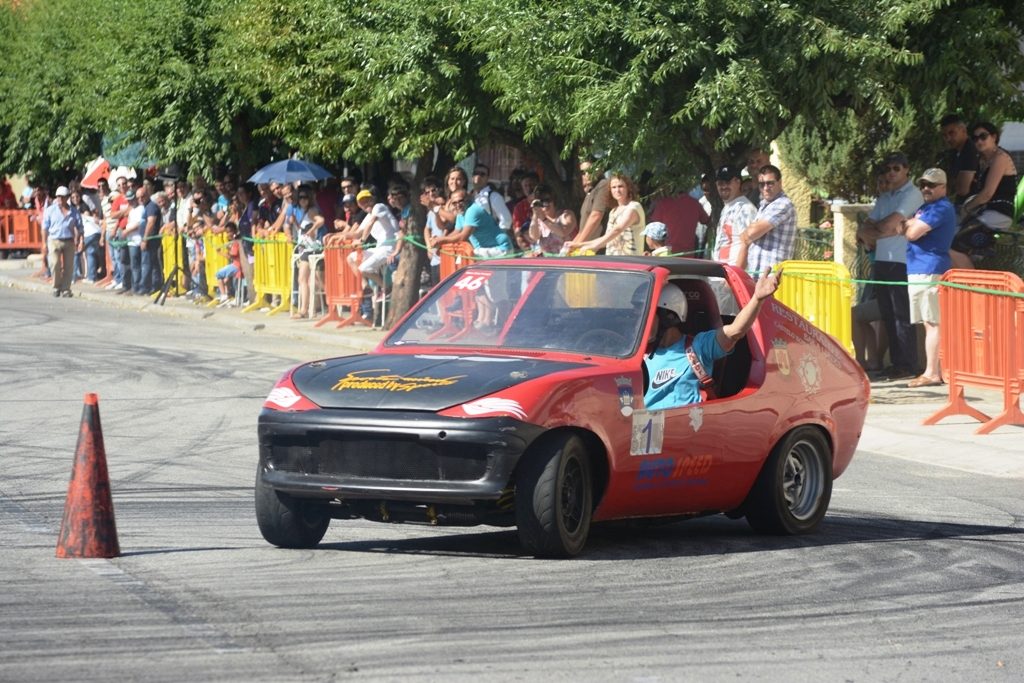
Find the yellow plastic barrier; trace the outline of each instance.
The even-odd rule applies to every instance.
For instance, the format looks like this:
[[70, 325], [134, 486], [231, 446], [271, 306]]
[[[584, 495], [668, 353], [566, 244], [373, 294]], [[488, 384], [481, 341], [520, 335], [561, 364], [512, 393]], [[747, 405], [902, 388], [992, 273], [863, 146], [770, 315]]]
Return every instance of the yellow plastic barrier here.
[[[176, 264], [179, 268], [176, 286], [169, 287], [167, 296], [177, 296], [185, 291], [185, 266], [180, 249], [181, 243], [174, 233], [167, 233], [162, 235], [161, 241], [163, 265], [162, 279], [165, 283], [174, 271]], [[178, 249], [177, 254], [174, 249]]]
[[[567, 305], [572, 308], [594, 308], [598, 299], [597, 288], [597, 275], [586, 273], [568, 273], [564, 279], [564, 290], [562, 294]], [[595, 252], [591, 250], [578, 250], [573, 252], [568, 256], [594, 256]]]
[[779, 264], [783, 271], [782, 282], [774, 297], [806, 318], [819, 329], [831, 335], [853, 355], [854, 351], [852, 339], [852, 319], [851, 312], [854, 289], [847, 267], [841, 263], [791, 260]]
[[207, 306], [216, 306], [218, 302], [219, 290], [219, 283], [216, 274], [219, 270], [230, 263], [230, 257], [227, 245], [229, 241], [227, 232], [215, 233], [207, 229], [204, 233], [203, 239], [205, 250], [205, 272], [208, 291], [208, 295], [211, 299]]
[[252, 303], [242, 311], [246, 312], [257, 310], [264, 305], [263, 300], [267, 295], [280, 297], [280, 304], [273, 308], [268, 315], [290, 310], [292, 286], [292, 259], [294, 248], [286, 235], [279, 233], [272, 237], [257, 239], [254, 244], [253, 288], [256, 294]]

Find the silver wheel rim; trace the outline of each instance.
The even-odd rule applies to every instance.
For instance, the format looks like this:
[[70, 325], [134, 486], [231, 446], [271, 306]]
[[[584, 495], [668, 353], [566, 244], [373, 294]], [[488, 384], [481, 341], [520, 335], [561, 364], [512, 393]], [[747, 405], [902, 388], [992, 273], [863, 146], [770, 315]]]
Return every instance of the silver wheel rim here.
[[818, 508], [824, 489], [824, 472], [822, 468], [822, 460], [814, 444], [802, 439], [792, 446], [785, 459], [782, 486], [782, 492], [789, 510], [795, 519], [804, 521], [814, 516]]

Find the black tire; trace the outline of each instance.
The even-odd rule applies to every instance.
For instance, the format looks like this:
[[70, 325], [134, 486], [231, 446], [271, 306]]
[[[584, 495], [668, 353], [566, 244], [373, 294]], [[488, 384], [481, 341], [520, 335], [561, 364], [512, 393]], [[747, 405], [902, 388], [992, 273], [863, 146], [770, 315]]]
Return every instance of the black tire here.
[[331, 519], [325, 512], [318, 510], [316, 505], [277, 491], [263, 482], [258, 471], [255, 486], [255, 504], [258, 526], [265, 540], [276, 546], [284, 548], [312, 548], [317, 546], [325, 534]]
[[811, 533], [821, 524], [829, 505], [832, 489], [832, 459], [827, 440], [820, 430], [812, 427], [801, 427], [792, 431], [776, 444], [764, 465], [749, 495], [744, 508], [749, 525], [759, 533], [781, 535], [795, 535]]
[[524, 548], [536, 557], [565, 558], [574, 556], [581, 552], [588, 537], [592, 515], [593, 488], [590, 461], [582, 441], [575, 435], [562, 435], [543, 444], [521, 461], [516, 477], [515, 506], [519, 538]]

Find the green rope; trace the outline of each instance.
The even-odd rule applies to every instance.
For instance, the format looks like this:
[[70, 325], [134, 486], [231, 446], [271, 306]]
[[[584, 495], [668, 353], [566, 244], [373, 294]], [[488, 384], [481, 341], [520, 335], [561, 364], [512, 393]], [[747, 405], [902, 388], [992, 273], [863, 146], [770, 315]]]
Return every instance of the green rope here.
[[881, 281], [866, 279], [844, 278], [819, 274], [801, 273], [786, 273], [786, 276], [809, 280], [842, 282], [860, 284], [869, 284], [885, 286], [928, 286], [939, 285], [961, 290], [1019, 298], [1024, 298], [1024, 292], [1014, 292], [1003, 290], [998, 290], [957, 283], [942, 281], [932, 282]]

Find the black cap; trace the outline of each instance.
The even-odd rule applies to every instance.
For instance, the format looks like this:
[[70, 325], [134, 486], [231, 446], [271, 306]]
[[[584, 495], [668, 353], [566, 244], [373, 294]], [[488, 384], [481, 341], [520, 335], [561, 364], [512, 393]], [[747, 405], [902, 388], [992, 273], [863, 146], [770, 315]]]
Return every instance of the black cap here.
[[741, 172], [738, 167], [730, 165], [724, 165], [719, 168], [716, 173], [716, 180], [727, 182], [732, 180], [741, 178]]
[[898, 164], [902, 166], [909, 167], [909, 162], [907, 156], [901, 152], [894, 152], [887, 155], [883, 160], [883, 164]]

